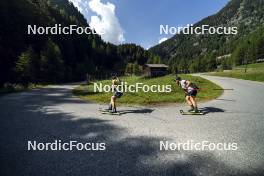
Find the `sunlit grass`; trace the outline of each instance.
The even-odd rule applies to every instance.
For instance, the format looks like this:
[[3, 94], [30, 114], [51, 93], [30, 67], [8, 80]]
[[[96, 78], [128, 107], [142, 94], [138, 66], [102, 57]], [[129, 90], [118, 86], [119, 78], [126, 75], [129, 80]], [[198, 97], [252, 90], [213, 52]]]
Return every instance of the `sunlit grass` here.
[[245, 73], [245, 65], [236, 67], [232, 70], [228, 71], [220, 72], [209, 73], [209, 75], [218, 76], [229, 77], [242, 79], [255, 81], [259, 81], [264, 82], [264, 63], [258, 63], [254, 64], [249, 64]]
[[[126, 82], [130, 85], [138, 83], [142, 83], [145, 85], [171, 85], [171, 92], [165, 93], [146, 92], [140, 91], [135, 93], [129, 92], [125, 92], [123, 96], [118, 99], [118, 104], [125, 104], [130, 105], [134, 104], [139, 105], [145, 105], [165, 103], [181, 103], [185, 101], [184, 92], [176, 85], [174, 81], [175, 76], [170, 75], [162, 77], [154, 78], [147, 78], [132, 76], [134, 77], [122, 77], [121, 79]], [[201, 101], [213, 99], [219, 96], [223, 92], [220, 90], [212, 90], [215, 89], [221, 89], [219, 86], [203, 78], [189, 75], [179, 75], [184, 79], [189, 80], [194, 83], [198, 85], [201, 89], [199, 92], [197, 97], [198, 101]], [[113, 93], [102, 93], [94, 92], [94, 87], [93, 83], [88, 85], [81, 85], [72, 91], [74, 94], [85, 100], [91, 101], [99, 103], [109, 103], [110, 99]], [[104, 80], [96, 82], [105, 85], [111, 85], [111, 80]]]

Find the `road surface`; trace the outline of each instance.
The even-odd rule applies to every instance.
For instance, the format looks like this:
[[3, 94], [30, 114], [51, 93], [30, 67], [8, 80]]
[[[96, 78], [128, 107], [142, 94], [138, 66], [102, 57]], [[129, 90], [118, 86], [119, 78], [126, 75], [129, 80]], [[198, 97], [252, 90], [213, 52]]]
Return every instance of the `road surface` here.
[[[203, 116], [180, 116], [179, 110], [189, 108], [182, 105], [173, 105], [162, 107], [121, 107], [120, 110], [123, 114], [119, 116], [101, 115], [97, 109], [104, 106], [98, 104], [88, 103], [72, 96], [71, 91], [75, 85], [66, 85], [52, 86], [27, 92], [11, 94], [0, 97], [0, 121], [1, 143], [0, 148], [1, 168], [0, 175], [30, 175], [35, 176], [50, 175], [83, 175], [87, 176], [100, 175], [106, 176], [131, 175], [148, 175], [152, 176], [159, 175], [243, 175], [264, 175], [264, 107], [263, 103], [264, 97], [264, 84], [255, 82], [235, 79], [203, 76], [227, 89], [235, 89], [231, 91], [225, 91], [223, 95], [215, 100], [200, 104], [199, 107], [208, 113]], [[28, 141], [39, 143], [46, 143], [53, 142], [58, 139], [63, 142], [76, 141], [80, 143], [105, 143], [106, 150], [87, 151], [83, 150], [61, 151], [45, 150], [28, 151]], [[218, 150], [200, 150], [181, 148], [177, 150], [173, 147], [168, 150], [160, 149], [160, 141], [172, 145], [189, 142], [198, 143], [205, 141], [215, 144], [237, 144], [237, 150], [232, 149]]]

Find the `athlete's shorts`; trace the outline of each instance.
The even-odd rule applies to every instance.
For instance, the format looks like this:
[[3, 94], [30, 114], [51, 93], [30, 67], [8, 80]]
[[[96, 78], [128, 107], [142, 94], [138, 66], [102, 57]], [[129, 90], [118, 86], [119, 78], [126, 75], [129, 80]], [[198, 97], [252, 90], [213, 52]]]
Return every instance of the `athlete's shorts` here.
[[117, 98], [118, 98], [122, 97], [123, 93], [121, 92], [117, 92], [119, 91], [115, 92], [114, 96]]
[[187, 92], [186, 96], [190, 96], [195, 97], [197, 94], [197, 90], [192, 90], [188, 92]]

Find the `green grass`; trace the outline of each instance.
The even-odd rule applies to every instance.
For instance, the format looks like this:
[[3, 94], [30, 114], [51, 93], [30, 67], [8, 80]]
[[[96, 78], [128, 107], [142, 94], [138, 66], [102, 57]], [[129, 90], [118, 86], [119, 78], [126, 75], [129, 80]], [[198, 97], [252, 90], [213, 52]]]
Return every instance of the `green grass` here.
[[235, 67], [233, 70], [220, 72], [209, 73], [209, 75], [216, 76], [230, 77], [235, 78], [248, 80], [264, 82], [264, 63], [257, 63], [255, 64], [249, 64], [247, 67], [247, 71], [245, 74], [245, 67], [244, 65], [242, 66]]
[[0, 90], [0, 95], [8, 94], [9, 93], [13, 93], [26, 91], [34, 89], [39, 88], [46, 86], [47, 85], [41, 84], [30, 84], [26, 87], [18, 84], [19, 85], [11, 85], [11, 84], [4, 87], [1, 87]]
[[[118, 104], [133, 105], [149, 105], [165, 103], [180, 103], [184, 102], [184, 92], [177, 86], [173, 80], [174, 76], [169, 75], [162, 77], [154, 78], [130, 77], [122, 77], [121, 79], [126, 82], [130, 85], [137, 83], [142, 83], [145, 85], [172, 85], [172, 91], [168, 93], [160, 93], [148, 92], [146, 93], [142, 91], [136, 92], [138, 93], [125, 92], [123, 96], [117, 100]], [[220, 89], [221, 87], [203, 78], [189, 75], [181, 75], [182, 79], [186, 79], [197, 84], [202, 90], [199, 92], [197, 97], [198, 101], [203, 101], [207, 100], [214, 99], [221, 95], [222, 91], [212, 89]], [[73, 93], [82, 99], [94, 102], [101, 103], [109, 103], [111, 97], [113, 93], [98, 93], [93, 91], [93, 84], [85, 85], [81, 85], [73, 90]], [[111, 85], [111, 80], [106, 80], [97, 82], [104, 84]]]

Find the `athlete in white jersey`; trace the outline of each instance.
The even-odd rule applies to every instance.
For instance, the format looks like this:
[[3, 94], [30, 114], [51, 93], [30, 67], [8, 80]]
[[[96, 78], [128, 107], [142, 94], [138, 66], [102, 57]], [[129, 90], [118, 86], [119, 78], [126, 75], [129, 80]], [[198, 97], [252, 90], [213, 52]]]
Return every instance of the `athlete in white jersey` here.
[[197, 92], [198, 88], [198, 87], [193, 84], [189, 81], [187, 80], [183, 80], [179, 77], [177, 77], [176, 80], [175, 80], [178, 85], [182, 87], [181, 88], [185, 91], [185, 97], [186, 101], [191, 107], [192, 108], [188, 111], [191, 112], [198, 112], [197, 103], [195, 99], [196, 96], [198, 91]]

